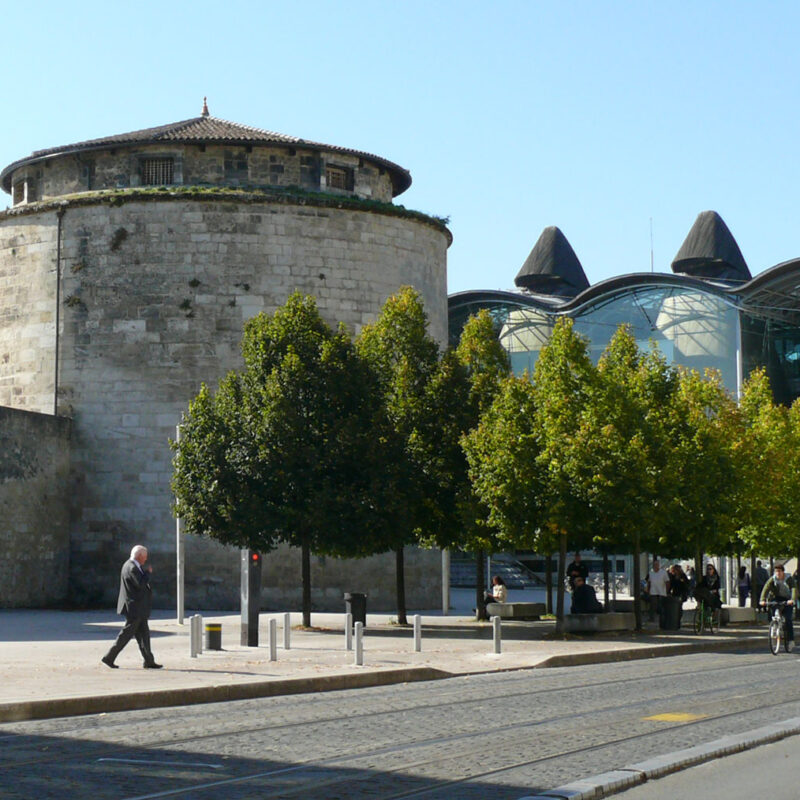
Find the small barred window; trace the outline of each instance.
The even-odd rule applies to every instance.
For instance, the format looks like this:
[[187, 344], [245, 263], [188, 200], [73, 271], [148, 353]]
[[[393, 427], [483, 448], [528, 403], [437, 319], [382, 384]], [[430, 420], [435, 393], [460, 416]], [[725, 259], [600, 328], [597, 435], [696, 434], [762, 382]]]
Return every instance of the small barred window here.
[[354, 185], [353, 174], [353, 170], [341, 167], [330, 166], [326, 166], [326, 184], [328, 188], [338, 189], [352, 191]]
[[154, 159], [143, 159], [141, 163], [142, 175], [142, 185], [170, 185], [173, 183], [174, 167], [174, 158], [156, 158]]
[[25, 185], [24, 181], [19, 181], [13, 185], [13, 205], [17, 205], [24, 202], [25, 198]]

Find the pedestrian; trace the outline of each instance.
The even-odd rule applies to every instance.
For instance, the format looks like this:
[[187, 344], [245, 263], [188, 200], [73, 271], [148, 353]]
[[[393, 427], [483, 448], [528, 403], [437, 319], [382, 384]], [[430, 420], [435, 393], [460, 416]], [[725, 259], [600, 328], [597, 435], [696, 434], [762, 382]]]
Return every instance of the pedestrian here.
[[115, 663], [116, 657], [131, 639], [135, 637], [144, 660], [143, 667], [147, 669], [159, 669], [163, 666], [155, 662], [150, 646], [150, 635], [148, 623], [152, 601], [152, 590], [150, 584], [151, 566], [145, 567], [149, 552], [143, 545], [137, 545], [132, 548], [129, 560], [125, 562], [121, 570], [119, 595], [117, 613], [125, 616], [126, 621], [114, 644], [101, 660], [109, 668], [119, 668]]
[[689, 565], [686, 571], [686, 576], [688, 580], [689, 584], [689, 592], [690, 596], [693, 595], [694, 591], [696, 587], [696, 581], [695, 570], [693, 566]]
[[793, 605], [798, 601], [798, 589], [792, 577], [785, 575], [784, 564], [775, 564], [773, 577], [769, 578], [763, 588], [760, 597], [760, 605], [765, 606], [768, 602], [775, 603], [783, 600], [785, 604], [781, 610], [785, 621], [787, 642], [787, 648], [790, 652], [794, 647], [793, 614]]
[[650, 601], [650, 609], [649, 611], [650, 621], [654, 621], [656, 614], [661, 615], [663, 603], [663, 598], [667, 596], [667, 592], [669, 580], [666, 570], [661, 570], [659, 559], [654, 559], [652, 563], [652, 567], [647, 576], [647, 584], [646, 588]]
[[569, 583], [570, 591], [574, 591], [574, 580], [576, 576], [580, 576], [586, 581], [588, 577], [588, 567], [581, 560], [580, 552], [575, 552], [573, 561], [567, 566], [566, 573]]
[[668, 595], [673, 598], [679, 603], [677, 623], [679, 629], [681, 624], [682, 618], [683, 603], [687, 600], [690, 592], [689, 580], [679, 563], [675, 563], [669, 568], [668, 573], [669, 578]]
[[738, 607], [745, 607], [751, 588], [751, 582], [750, 577], [746, 570], [746, 567], [743, 565], [739, 568], [737, 585], [738, 595]]
[[758, 603], [763, 588], [769, 579], [769, 574], [762, 564], [762, 560], [757, 560], [755, 569], [752, 578], [754, 603]]

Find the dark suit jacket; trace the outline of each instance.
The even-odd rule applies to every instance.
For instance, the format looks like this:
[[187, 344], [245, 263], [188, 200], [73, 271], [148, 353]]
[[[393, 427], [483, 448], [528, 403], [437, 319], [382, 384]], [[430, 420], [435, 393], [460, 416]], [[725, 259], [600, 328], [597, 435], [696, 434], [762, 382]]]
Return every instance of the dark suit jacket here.
[[117, 614], [123, 614], [128, 618], [148, 619], [151, 611], [151, 599], [152, 591], [149, 583], [150, 573], [142, 570], [139, 564], [130, 558], [122, 567], [120, 579], [120, 589], [117, 610]]

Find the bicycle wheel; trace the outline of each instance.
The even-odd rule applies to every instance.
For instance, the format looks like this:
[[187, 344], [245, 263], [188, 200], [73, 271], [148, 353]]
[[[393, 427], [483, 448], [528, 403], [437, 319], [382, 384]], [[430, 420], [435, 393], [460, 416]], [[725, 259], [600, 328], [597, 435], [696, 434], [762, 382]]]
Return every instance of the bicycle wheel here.
[[703, 632], [704, 614], [704, 609], [702, 603], [696, 607], [694, 614], [693, 626], [695, 634], [700, 634]]
[[777, 655], [780, 649], [782, 634], [782, 627], [780, 623], [775, 620], [771, 620], [769, 628], [769, 638], [770, 648], [773, 655]]
[[720, 616], [721, 612], [720, 609], [712, 609], [709, 614], [708, 619], [708, 623], [709, 633], [713, 634], [713, 633], [719, 629], [720, 620]]

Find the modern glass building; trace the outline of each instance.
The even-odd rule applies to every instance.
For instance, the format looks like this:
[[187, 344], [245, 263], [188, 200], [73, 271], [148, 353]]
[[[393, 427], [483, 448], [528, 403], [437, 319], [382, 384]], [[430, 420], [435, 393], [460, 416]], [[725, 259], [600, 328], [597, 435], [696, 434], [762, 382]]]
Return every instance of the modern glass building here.
[[449, 332], [455, 343], [468, 317], [482, 308], [488, 309], [496, 321], [500, 339], [509, 353], [514, 372], [532, 369], [559, 316], [573, 317], [576, 331], [588, 338], [591, 355], [597, 360], [620, 324], [629, 324], [642, 349], [655, 342], [668, 361], [701, 371], [710, 367], [719, 371], [726, 386], [737, 396], [744, 378], [755, 368], [765, 366], [777, 401], [788, 404], [800, 395], [800, 258], [785, 262], [752, 277], [738, 246], [724, 222], [715, 211], [701, 212], [671, 265], [672, 273], [639, 273], [622, 275], [591, 286], [575, 253], [561, 231], [553, 226], [545, 229], [515, 279], [516, 291], [474, 290], [449, 296]]

